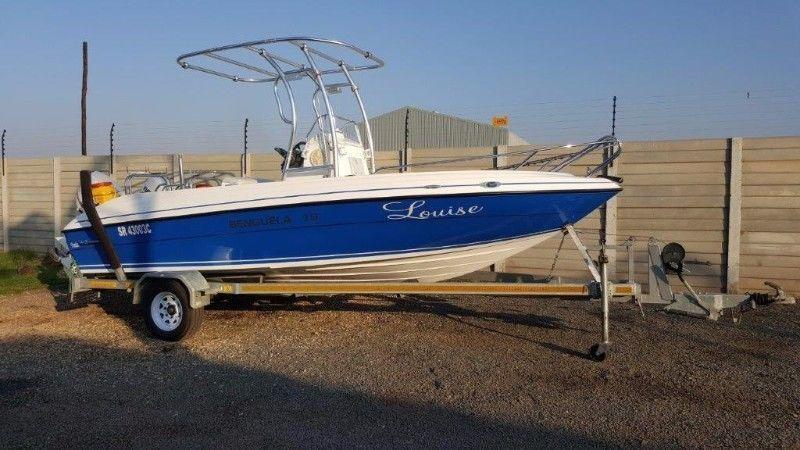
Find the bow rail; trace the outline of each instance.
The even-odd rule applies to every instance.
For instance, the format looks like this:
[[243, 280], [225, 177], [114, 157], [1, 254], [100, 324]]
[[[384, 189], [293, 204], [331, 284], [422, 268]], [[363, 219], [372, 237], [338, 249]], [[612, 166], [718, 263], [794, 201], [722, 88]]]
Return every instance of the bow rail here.
[[[533, 167], [537, 170], [559, 172], [587, 156], [600, 150], [603, 152], [603, 159], [599, 164], [587, 167], [585, 176], [592, 176], [602, 173], [603, 169], [611, 165], [622, 153], [622, 144], [616, 137], [608, 135], [592, 142], [542, 147], [536, 147], [524, 150], [501, 153], [496, 153], [455, 158], [451, 158], [425, 162], [380, 167], [375, 171], [394, 170], [399, 170], [403, 171], [408, 168], [415, 167], [432, 166], [485, 159], [499, 160], [500, 158], [525, 156], [520, 162], [496, 167], [497, 170], [516, 170], [522, 167]], [[583, 147], [575, 151], [562, 152], [577, 147]]]

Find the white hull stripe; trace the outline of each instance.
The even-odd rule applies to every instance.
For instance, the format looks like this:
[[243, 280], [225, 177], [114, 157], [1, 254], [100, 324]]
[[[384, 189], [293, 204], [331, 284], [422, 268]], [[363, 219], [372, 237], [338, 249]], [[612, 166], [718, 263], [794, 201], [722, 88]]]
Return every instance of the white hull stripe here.
[[[251, 209], [301, 204], [346, 201], [361, 201], [388, 198], [402, 191], [405, 197], [430, 196], [449, 196], [490, 194], [617, 191], [621, 188], [615, 183], [604, 179], [576, 177], [567, 174], [479, 171], [454, 171], [371, 176], [296, 182], [289, 181], [196, 189], [133, 194], [115, 199], [98, 207], [98, 212], [106, 225], [133, 221], [154, 220], [159, 218], [213, 213], [241, 209]], [[65, 231], [88, 227], [88, 221], [82, 216], [66, 226]], [[492, 187], [487, 186], [488, 182], [498, 183]], [[451, 178], [451, 184], [441, 182]], [[368, 187], [376, 184], [384, 184], [379, 187]], [[476, 178], [482, 182], [476, 184]], [[335, 186], [341, 189], [329, 189]]]
[[[150, 263], [122, 264], [124, 270], [135, 272], [140, 272], [174, 270], [187, 270], [191, 269], [204, 271], [290, 267], [305, 267], [329, 264], [334, 264], [340, 261], [351, 261], [358, 258], [385, 256], [411, 257], [424, 255], [445, 250], [458, 249], [466, 250], [475, 247], [479, 247], [504, 242], [519, 241], [554, 232], [558, 230], [548, 230], [548, 231], [513, 237], [486, 241], [480, 241], [466, 244], [413, 249], [394, 252], [370, 252], [347, 254], [321, 255], [297, 258], [281, 258], [205, 261], [188, 261], [161, 263]], [[81, 272], [90, 274], [111, 272], [108, 265], [87, 265], [80, 268]], [[265, 263], [279, 263], [271, 265], [265, 267]]]

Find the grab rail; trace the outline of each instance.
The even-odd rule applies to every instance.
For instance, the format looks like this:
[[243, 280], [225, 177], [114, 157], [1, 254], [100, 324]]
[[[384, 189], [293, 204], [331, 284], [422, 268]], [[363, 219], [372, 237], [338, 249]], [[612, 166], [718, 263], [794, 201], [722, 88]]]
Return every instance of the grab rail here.
[[[503, 157], [527, 155], [523, 160], [517, 163], [496, 167], [496, 170], [516, 170], [522, 167], [537, 166], [537, 170], [559, 172], [599, 149], [603, 149], [603, 159], [598, 165], [587, 167], [586, 177], [598, 174], [620, 156], [622, 152], [621, 142], [613, 136], [605, 136], [595, 141], [578, 144], [571, 144], [537, 148], [502, 153], [471, 156], [389, 166], [385, 166], [375, 169], [376, 173], [383, 170], [395, 170], [416, 167], [430, 166], [486, 159], [492, 159], [496, 160]], [[536, 158], [537, 155], [562, 149], [570, 149], [583, 146], [580, 150], [563, 154], [551, 155]]]
[[124, 193], [127, 195], [140, 191], [135, 190], [134, 184], [136, 180], [146, 180], [150, 178], [157, 178], [162, 181], [155, 188], [156, 191], [169, 190], [188, 189], [193, 187], [193, 183], [198, 180], [212, 180], [220, 183], [219, 177], [226, 176], [236, 177], [234, 173], [228, 171], [208, 170], [197, 170], [188, 173], [182, 182], [175, 182], [170, 180], [174, 175], [166, 173], [133, 172], [126, 176], [124, 183]]

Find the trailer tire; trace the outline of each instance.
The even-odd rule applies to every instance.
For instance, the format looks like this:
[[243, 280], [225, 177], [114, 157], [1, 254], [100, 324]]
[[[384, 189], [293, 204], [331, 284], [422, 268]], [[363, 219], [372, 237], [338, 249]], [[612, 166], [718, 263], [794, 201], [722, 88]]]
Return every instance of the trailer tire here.
[[204, 308], [192, 308], [190, 305], [188, 292], [180, 281], [171, 280], [156, 280], [148, 281], [144, 287], [141, 294], [144, 315], [149, 329], [154, 336], [160, 339], [170, 341], [178, 341], [191, 335], [201, 326]]

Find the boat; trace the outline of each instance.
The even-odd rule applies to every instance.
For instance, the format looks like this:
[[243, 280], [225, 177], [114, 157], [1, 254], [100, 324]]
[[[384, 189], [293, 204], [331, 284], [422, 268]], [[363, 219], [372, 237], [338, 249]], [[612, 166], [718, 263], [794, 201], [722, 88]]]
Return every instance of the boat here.
[[[207, 280], [254, 276], [262, 282], [434, 282], [455, 278], [495, 264], [538, 244], [587, 216], [621, 191], [620, 181], [602, 173], [621, 154], [621, 144], [613, 135], [579, 145], [536, 147], [503, 155], [497, 154], [440, 161], [504, 157], [515, 162], [493, 170], [415, 171], [414, 164], [376, 168], [373, 139], [363, 101], [352, 73], [381, 68], [385, 63], [374, 54], [342, 41], [309, 37], [288, 37], [240, 43], [181, 55], [176, 61], [181, 68], [203, 72], [239, 83], [260, 83], [272, 86], [280, 117], [289, 129], [288, 147], [275, 149], [283, 158], [280, 180], [260, 180], [211, 172], [168, 174], [131, 174], [122, 189], [115, 188], [112, 180], [92, 182], [92, 205], [65, 226], [57, 244], [59, 256], [70, 259], [73, 272], [85, 277], [112, 277], [118, 269], [131, 279], [153, 272], [199, 271]], [[294, 84], [311, 82], [310, 127], [301, 137]], [[332, 96], [349, 89], [360, 116], [357, 120], [337, 115]], [[564, 170], [585, 156], [602, 152], [601, 162], [588, 168], [586, 176], [571, 175]], [[82, 202], [86, 206], [88, 192], [84, 191]]]

